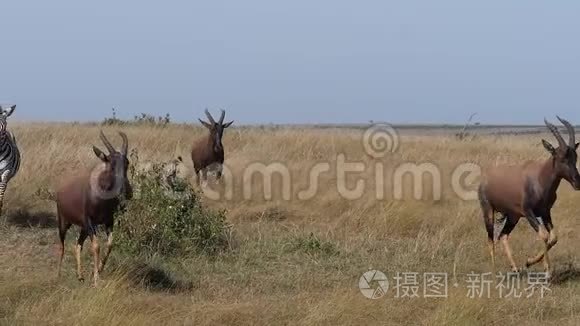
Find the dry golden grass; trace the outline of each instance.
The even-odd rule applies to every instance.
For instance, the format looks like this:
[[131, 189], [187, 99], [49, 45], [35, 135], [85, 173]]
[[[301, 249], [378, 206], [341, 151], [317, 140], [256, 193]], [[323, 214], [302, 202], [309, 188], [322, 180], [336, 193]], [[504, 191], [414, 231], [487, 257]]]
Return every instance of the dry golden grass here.
[[[392, 287], [383, 299], [371, 300], [362, 297], [357, 285], [360, 276], [371, 267], [387, 273], [391, 282], [396, 272], [446, 272], [461, 279], [469, 272], [490, 272], [485, 233], [477, 201], [462, 201], [450, 190], [450, 176], [454, 167], [466, 161], [484, 165], [547, 157], [536, 136], [481, 137], [474, 141], [460, 142], [447, 136], [402, 135], [400, 150], [381, 159], [373, 159], [365, 154], [361, 141], [362, 132], [353, 130], [231, 129], [225, 134], [226, 162], [232, 174], [233, 196], [228, 200], [205, 200], [209, 206], [227, 209], [229, 221], [234, 225], [236, 245], [233, 251], [218, 257], [199, 256], [168, 260], [158, 257], [122, 257], [113, 249], [111, 265], [97, 290], [76, 281], [71, 250], [67, 252], [62, 279], [56, 280], [56, 228], [53, 220], [54, 204], [35, 195], [38, 189], [52, 188], [71, 171], [92, 165], [96, 161], [90, 145], [98, 145], [98, 126], [63, 124], [11, 124], [23, 154], [21, 172], [9, 184], [5, 206], [7, 220], [0, 230], [0, 323], [14, 325], [45, 324], [56, 325], [105, 324], [109, 325], [302, 324], [329, 324], [510, 325], [515, 323], [573, 325], [580, 319], [580, 255], [575, 249], [580, 246], [577, 194], [563, 182], [553, 214], [560, 243], [550, 252], [558, 280], [546, 298], [514, 299], [469, 299], [464, 283], [450, 291], [447, 299], [397, 299]], [[166, 128], [139, 126], [122, 127], [129, 137], [130, 148], [138, 148], [141, 159], [166, 160], [181, 154], [189, 165], [189, 146], [204, 130], [195, 127], [173, 125]], [[411, 179], [404, 179], [404, 200], [393, 200], [393, 170], [403, 162], [435, 164], [441, 169], [443, 183], [442, 200], [432, 201], [432, 191], [426, 190], [423, 201], [412, 198]], [[243, 170], [255, 162], [285, 164], [291, 175], [291, 200], [283, 200], [281, 177], [274, 178], [272, 200], [264, 200], [260, 177], [250, 180], [252, 196], [246, 200], [243, 195]], [[343, 153], [348, 162], [359, 161], [369, 166], [364, 173], [348, 177], [347, 187], [353, 188], [358, 178], [365, 181], [367, 191], [357, 200], [345, 200], [337, 191], [336, 156]], [[511, 241], [516, 259], [521, 263], [541, 247], [526, 222], [522, 221], [515, 230]], [[321, 175], [315, 197], [300, 201], [297, 194], [308, 187], [310, 168], [319, 162], [329, 162], [331, 171]], [[378, 181], [385, 189], [385, 199], [376, 200], [375, 165], [384, 164], [384, 177]], [[106, 127], [105, 132], [114, 143], [120, 143], [113, 127]], [[507, 263], [499, 247], [499, 267], [507, 271]], [[85, 251], [85, 272], [89, 269], [89, 252]], [[74, 236], [69, 234], [68, 243], [71, 249]]]

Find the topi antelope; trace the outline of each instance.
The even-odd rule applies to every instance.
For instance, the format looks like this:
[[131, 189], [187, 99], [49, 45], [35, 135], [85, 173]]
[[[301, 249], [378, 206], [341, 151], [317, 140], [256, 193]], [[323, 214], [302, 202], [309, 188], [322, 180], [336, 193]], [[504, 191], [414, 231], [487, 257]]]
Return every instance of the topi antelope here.
[[[127, 177], [127, 171], [129, 163], [127, 158], [128, 142], [127, 137], [124, 133], [119, 132], [123, 142], [120, 152], [116, 150], [101, 131], [100, 138], [108, 150], [108, 155], [93, 145], [93, 152], [101, 161], [90, 173], [86, 173], [70, 179], [59, 188], [56, 194], [58, 224], [60, 243], [60, 256], [58, 266], [58, 274], [59, 276], [64, 255], [64, 244], [67, 231], [73, 224], [80, 227], [80, 234], [75, 247], [75, 254], [77, 266], [77, 276], [80, 281], [84, 280], [81, 267], [81, 252], [83, 244], [87, 237], [90, 238], [94, 262], [94, 285], [96, 286], [100, 273], [103, 269], [110, 253], [112, 244], [113, 218], [114, 214], [119, 208], [120, 200], [122, 196], [129, 200], [132, 196], [132, 189]], [[97, 225], [104, 225], [107, 238], [105, 254], [101, 262], [99, 255], [99, 246], [96, 234]]]
[[198, 185], [201, 184], [202, 178], [205, 182], [207, 179], [207, 174], [208, 170], [216, 170], [216, 179], [221, 179], [222, 167], [224, 160], [224, 151], [222, 143], [222, 138], [224, 129], [229, 127], [234, 121], [231, 121], [224, 124], [225, 111], [221, 109], [221, 115], [218, 122], [215, 121], [207, 109], [204, 111], [209, 121], [208, 123], [200, 119], [198, 120], [209, 130], [209, 134], [194, 144], [192, 148], [191, 155]]
[[505, 253], [514, 272], [520, 272], [514, 260], [508, 241], [509, 236], [521, 217], [525, 217], [538, 235], [543, 244], [541, 252], [527, 260], [526, 269], [543, 260], [547, 276], [551, 277], [551, 267], [548, 252], [557, 242], [557, 236], [552, 221], [551, 210], [557, 198], [556, 193], [562, 179], [570, 183], [575, 190], [580, 190], [580, 176], [576, 166], [578, 145], [575, 141], [575, 132], [573, 126], [567, 121], [558, 117], [559, 121], [565, 126], [569, 135], [568, 145], [558, 130], [554, 125], [545, 120], [545, 124], [558, 141], [558, 147], [554, 148], [550, 143], [542, 139], [543, 146], [550, 153], [550, 157], [542, 162], [531, 161], [518, 166], [500, 166], [492, 168], [484, 172], [482, 182], [479, 187], [479, 199], [488, 236], [488, 241], [493, 267], [495, 272], [494, 213], [498, 212], [502, 214], [503, 227], [500, 232], [498, 240], [502, 243]]

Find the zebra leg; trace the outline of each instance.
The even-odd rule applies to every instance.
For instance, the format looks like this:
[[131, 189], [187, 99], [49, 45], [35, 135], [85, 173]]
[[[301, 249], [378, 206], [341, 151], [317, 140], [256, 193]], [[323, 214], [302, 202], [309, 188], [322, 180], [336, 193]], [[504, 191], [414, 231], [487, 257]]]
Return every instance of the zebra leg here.
[[0, 217], [2, 213], [4, 197], [7, 186], [8, 180], [9, 179], [8, 177], [10, 173], [10, 170], [5, 170], [0, 177]]

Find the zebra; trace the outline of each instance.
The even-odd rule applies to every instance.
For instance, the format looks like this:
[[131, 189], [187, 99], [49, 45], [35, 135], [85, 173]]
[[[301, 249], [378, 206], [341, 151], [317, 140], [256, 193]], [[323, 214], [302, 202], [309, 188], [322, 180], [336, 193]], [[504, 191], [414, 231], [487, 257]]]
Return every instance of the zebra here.
[[2, 214], [3, 202], [6, 189], [8, 183], [17, 173], [19, 169], [21, 157], [16, 142], [15, 136], [6, 129], [7, 125], [7, 119], [14, 111], [17, 105], [13, 105], [7, 108], [0, 106], [0, 215]]

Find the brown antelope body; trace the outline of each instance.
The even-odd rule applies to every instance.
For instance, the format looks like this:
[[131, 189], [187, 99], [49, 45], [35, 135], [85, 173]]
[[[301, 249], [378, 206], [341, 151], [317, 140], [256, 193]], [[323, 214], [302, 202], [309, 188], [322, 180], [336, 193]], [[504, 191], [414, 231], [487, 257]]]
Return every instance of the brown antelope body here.
[[485, 171], [479, 189], [479, 196], [485, 224], [493, 267], [495, 272], [494, 213], [499, 212], [502, 216], [502, 220], [506, 222], [500, 232], [498, 239], [502, 244], [506, 255], [514, 272], [520, 271], [515, 262], [508, 242], [509, 236], [521, 217], [525, 217], [543, 243], [543, 249], [534, 257], [529, 258], [526, 263], [527, 268], [543, 260], [546, 273], [548, 277], [552, 274], [548, 252], [557, 243], [557, 235], [552, 221], [551, 210], [557, 198], [556, 192], [562, 179], [570, 183], [576, 191], [580, 189], [580, 176], [576, 167], [578, 143], [575, 143], [575, 134], [573, 126], [567, 121], [557, 117], [567, 129], [569, 136], [569, 144], [565, 142], [556, 127], [545, 120], [545, 124], [558, 141], [558, 147], [554, 148], [547, 140], [542, 140], [543, 145], [550, 154], [549, 158], [542, 162], [535, 161], [527, 162], [518, 166], [498, 166]]
[[[58, 224], [60, 243], [60, 256], [58, 266], [58, 276], [60, 274], [64, 253], [64, 244], [67, 231], [73, 225], [80, 226], [80, 233], [75, 248], [75, 254], [77, 266], [77, 276], [80, 281], [84, 281], [81, 265], [81, 252], [83, 244], [88, 236], [90, 240], [94, 261], [94, 286], [98, 282], [99, 274], [103, 269], [111, 251], [112, 244], [113, 216], [119, 207], [122, 194], [129, 200], [132, 195], [132, 190], [127, 178], [127, 170], [129, 162], [127, 158], [128, 141], [125, 133], [119, 133], [123, 141], [121, 151], [116, 150], [101, 131], [100, 136], [108, 151], [108, 155], [93, 145], [93, 151], [101, 161], [91, 172], [70, 178], [58, 190], [56, 194]], [[97, 225], [104, 225], [107, 237], [106, 250], [101, 262], [99, 255], [99, 246], [96, 234]]]
[[200, 119], [198, 120], [209, 130], [209, 134], [198, 141], [192, 146], [191, 156], [198, 184], [207, 180], [207, 174], [208, 170], [215, 170], [217, 180], [221, 178], [223, 162], [224, 162], [224, 151], [222, 143], [222, 138], [224, 130], [230, 126], [234, 121], [223, 123], [225, 115], [225, 111], [221, 109], [221, 115], [218, 122], [215, 121], [207, 109], [205, 113], [209, 121], [208, 123]]

